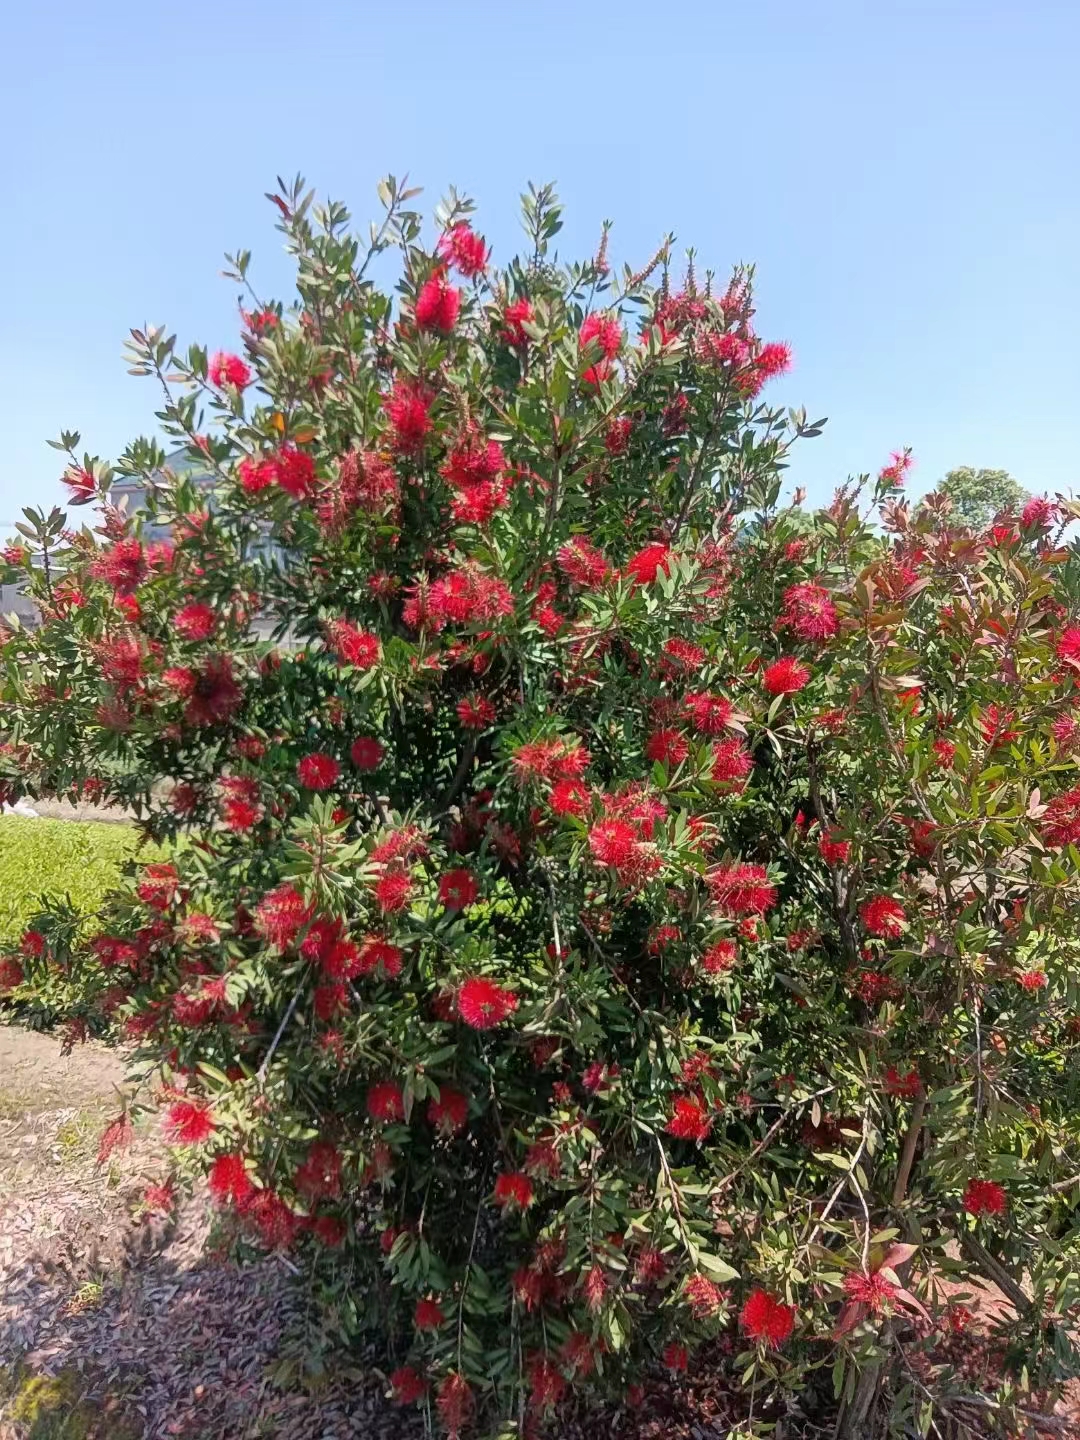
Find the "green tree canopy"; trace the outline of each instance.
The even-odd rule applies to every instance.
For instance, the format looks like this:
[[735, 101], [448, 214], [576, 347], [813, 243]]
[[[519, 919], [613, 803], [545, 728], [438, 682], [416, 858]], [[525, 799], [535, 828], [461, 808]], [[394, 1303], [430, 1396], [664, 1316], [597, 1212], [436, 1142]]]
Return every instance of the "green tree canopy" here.
[[999, 511], [1009, 508], [1018, 509], [1027, 498], [1027, 492], [1006, 470], [962, 466], [950, 470], [938, 486], [938, 490], [949, 497], [957, 515], [974, 528], [984, 528]]

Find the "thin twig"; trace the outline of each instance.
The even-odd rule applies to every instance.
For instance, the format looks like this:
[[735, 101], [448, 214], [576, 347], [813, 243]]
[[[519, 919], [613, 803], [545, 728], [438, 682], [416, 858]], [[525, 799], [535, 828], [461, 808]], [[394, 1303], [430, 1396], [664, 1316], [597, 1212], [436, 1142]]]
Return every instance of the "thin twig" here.
[[261, 1087], [265, 1080], [266, 1073], [287, 1026], [296, 1008], [303, 990], [305, 982], [302, 978], [277, 1029], [266, 1056], [260, 1066], [256, 1077], [257, 1083]]

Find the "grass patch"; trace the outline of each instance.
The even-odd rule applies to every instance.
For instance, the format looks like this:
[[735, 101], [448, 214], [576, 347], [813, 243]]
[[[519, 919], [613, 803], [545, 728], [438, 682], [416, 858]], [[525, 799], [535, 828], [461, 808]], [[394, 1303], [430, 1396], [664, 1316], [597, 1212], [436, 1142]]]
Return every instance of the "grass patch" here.
[[141, 860], [152, 860], [161, 853], [158, 847], [142, 843], [134, 827], [92, 822], [75, 822], [6, 816], [0, 818], [0, 940], [11, 940], [22, 934], [44, 895], [59, 901], [68, 898], [77, 909], [89, 916], [98, 910], [105, 896], [115, 887], [126, 862], [137, 854]]

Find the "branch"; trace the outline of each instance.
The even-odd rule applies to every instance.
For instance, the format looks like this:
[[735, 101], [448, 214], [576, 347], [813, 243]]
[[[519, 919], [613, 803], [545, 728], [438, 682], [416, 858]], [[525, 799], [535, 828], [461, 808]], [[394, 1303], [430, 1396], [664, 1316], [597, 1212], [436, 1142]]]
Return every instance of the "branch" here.
[[304, 977], [302, 977], [273, 1038], [269, 1049], [257, 1073], [256, 1079], [260, 1089], [264, 1082], [267, 1071], [285, 1030], [295, 1010], [304, 987]]
[[905, 1199], [918, 1140], [924, 1120], [927, 1102], [923, 1096], [915, 1101], [903, 1145], [895, 1184], [892, 1195], [892, 1205], [897, 1208]]

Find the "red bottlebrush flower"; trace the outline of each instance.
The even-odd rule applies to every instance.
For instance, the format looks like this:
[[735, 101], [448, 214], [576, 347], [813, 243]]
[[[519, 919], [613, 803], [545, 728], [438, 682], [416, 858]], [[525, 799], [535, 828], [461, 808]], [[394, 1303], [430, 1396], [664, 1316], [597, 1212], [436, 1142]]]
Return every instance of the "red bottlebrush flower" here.
[[554, 782], [547, 801], [554, 814], [582, 816], [587, 812], [590, 804], [590, 793], [587, 787], [580, 781], [572, 779], [565, 779]]
[[980, 730], [987, 745], [993, 747], [1009, 744], [1020, 738], [1020, 731], [1012, 727], [1015, 717], [1012, 711], [1004, 710], [994, 702], [986, 707], [980, 721]]
[[210, 1167], [207, 1181], [209, 1190], [217, 1202], [222, 1204], [231, 1202], [242, 1210], [255, 1188], [248, 1172], [243, 1155], [239, 1153], [226, 1153], [216, 1157]]
[[294, 1243], [303, 1219], [278, 1195], [270, 1190], [262, 1189], [255, 1192], [246, 1206], [245, 1214], [257, 1230], [261, 1243], [269, 1250], [286, 1250]]
[[417, 1330], [424, 1331], [435, 1330], [445, 1323], [445, 1316], [438, 1302], [430, 1298], [421, 1298], [416, 1305], [414, 1313], [414, 1324]]
[[493, 1201], [504, 1211], [511, 1207], [515, 1207], [523, 1211], [529, 1207], [533, 1200], [533, 1183], [524, 1172], [504, 1172], [497, 1177], [493, 1194]]
[[190, 603], [176, 613], [173, 622], [173, 629], [184, 639], [194, 641], [206, 640], [213, 633], [217, 626], [217, 615], [211, 606], [201, 603]]
[[763, 1342], [772, 1347], [780, 1347], [790, 1336], [794, 1327], [795, 1313], [794, 1308], [782, 1302], [775, 1296], [760, 1288], [755, 1288], [750, 1293], [740, 1313], [740, 1324], [745, 1334], [751, 1339]]
[[942, 738], [934, 742], [932, 748], [939, 766], [944, 769], [952, 769], [956, 753], [956, 745]]
[[838, 833], [831, 831], [819, 838], [818, 845], [819, 853], [829, 866], [843, 864], [848, 861], [850, 853], [850, 842], [839, 837]]
[[21, 938], [20, 947], [22, 955], [28, 958], [39, 958], [44, 954], [46, 946], [45, 938], [40, 932], [33, 930], [26, 930]]
[[766, 667], [762, 675], [762, 682], [765, 689], [769, 694], [776, 695], [795, 693], [801, 690], [811, 678], [811, 670], [794, 657], [785, 656]]
[[1059, 746], [1066, 747], [1071, 746], [1076, 739], [1080, 728], [1077, 719], [1070, 715], [1063, 715], [1056, 718], [1051, 727], [1053, 735]]
[[324, 1022], [330, 1021], [347, 1007], [347, 992], [344, 983], [336, 982], [335, 983], [316, 986], [313, 993], [313, 1008], [317, 1019]]
[[666, 662], [670, 662], [667, 668], [672, 669], [676, 667], [688, 672], [698, 670], [706, 661], [707, 653], [704, 648], [680, 636], [672, 636], [664, 643], [663, 654]]
[[391, 1081], [375, 1083], [369, 1088], [367, 1096], [367, 1113], [374, 1120], [381, 1123], [399, 1122], [405, 1119], [404, 1098], [401, 1086]]
[[392, 979], [399, 975], [402, 969], [403, 955], [401, 949], [378, 935], [367, 935], [360, 945], [354, 973], [360, 978], [379, 972], [387, 979]]
[[753, 758], [743, 742], [737, 737], [731, 737], [715, 744], [712, 750], [712, 758], [710, 777], [714, 782], [730, 784], [745, 779], [753, 769]]
[[1037, 992], [1048, 985], [1048, 977], [1045, 971], [1037, 969], [1032, 969], [1018, 973], [1016, 977], [1017, 983], [1028, 992]]
[[913, 1068], [901, 1075], [896, 1066], [889, 1066], [885, 1072], [884, 1087], [887, 1094], [895, 1098], [910, 1099], [917, 1099], [922, 1093], [922, 1083], [917, 1070]]
[[625, 454], [628, 448], [633, 425], [632, 419], [628, 416], [623, 416], [615, 419], [610, 422], [605, 433], [604, 440], [605, 448], [611, 456], [616, 457]]
[[569, 740], [562, 737], [525, 742], [514, 752], [511, 762], [518, 782], [534, 779], [554, 780], [580, 778], [590, 761], [589, 751], [575, 738]]
[[551, 1180], [557, 1179], [562, 1172], [562, 1163], [552, 1139], [543, 1138], [532, 1143], [527, 1149], [523, 1167], [528, 1174]]
[[685, 1372], [688, 1366], [688, 1352], [685, 1346], [674, 1342], [668, 1342], [662, 1352], [662, 1362], [669, 1371], [676, 1372]]
[[326, 963], [332, 951], [341, 938], [342, 926], [339, 920], [320, 917], [312, 921], [299, 947], [299, 953], [303, 959], [322, 964]]
[[426, 1395], [427, 1387], [425, 1380], [413, 1367], [406, 1365], [397, 1368], [390, 1373], [389, 1377], [392, 1393], [392, 1397], [397, 1404], [404, 1405], [414, 1404]]
[[130, 690], [138, 684], [143, 668], [143, 655], [137, 640], [131, 636], [120, 636], [94, 647], [103, 677], [122, 690]]
[[229, 385], [241, 390], [251, 382], [251, 368], [238, 356], [218, 351], [210, 360], [208, 368], [208, 376], [210, 383], [220, 388]]
[[516, 1010], [519, 1002], [518, 997], [512, 990], [507, 989], [484, 977], [474, 977], [464, 981], [457, 994], [457, 1012], [464, 1023], [477, 1030], [485, 1030], [497, 1026]]
[[175, 1207], [176, 1201], [176, 1195], [170, 1182], [148, 1184], [144, 1192], [142, 1202], [146, 1214], [166, 1216], [171, 1215]]
[[304, 788], [316, 791], [328, 790], [338, 781], [342, 770], [336, 759], [324, 752], [316, 752], [301, 758], [297, 766], [297, 775], [299, 782]]
[[341, 1191], [342, 1158], [334, 1145], [326, 1141], [317, 1140], [311, 1146], [304, 1162], [297, 1170], [294, 1178], [297, 1191], [310, 1201], [339, 1198]]
[[709, 974], [716, 975], [725, 973], [733, 969], [737, 956], [737, 947], [734, 941], [727, 939], [722, 939], [717, 941], [705, 951], [701, 958], [702, 968]]
[[879, 1273], [868, 1274], [852, 1273], [845, 1277], [843, 1284], [844, 1293], [850, 1301], [866, 1306], [870, 1313], [876, 1315], [888, 1312], [894, 1299], [898, 1292], [898, 1287]]
[[221, 818], [224, 827], [238, 834], [252, 828], [263, 816], [263, 808], [260, 802], [258, 783], [251, 777], [225, 777], [221, 783], [222, 794]]
[[606, 557], [585, 536], [575, 535], [557, 551], [556, 564], [569, 581], [587, 589], [594, 589], [603, 584], [609, 573], [609, 566]]
[[859, 908], [859, 913], [868, 932], [872, 935], [888, 939], [899, 938], [906, 926], [906, 917], [903, 905], [895, 899], [889, 896], [881, 895], [864, 902]]
[[280, 487], [296, 499], [305, 499], [311, 492], [315, 484], [314, 460], [309, 454], [290, 446], [284, 446], [275, 457], [276, 474], [275, 479]]
[[665, 577], [670, 576], [670, 549], [665, 543], [659, 542], [648, 545], [640, 550], [627, 562], [626, 573], [637, 584], [652, 584], [662, 572]]
[[721, 696], [707, 692], [695, 692], [687, 695], [683, 701], [688, 719], [697, 733], [711, 737], [719, 735], [728, 727], [734, 708], [730, 701]]
[[652, 955], [658, 955], [662, 953], [672, 944], [681, 940], [682, 936], [681, 932], [677, 926], [667, 924], [654, 927], [650, 930], [647, 946], [648, 953]]
[[352, 666], [364, 670], [372, 668], [380, 660], [381, 648], [378, 637], [355, 626], [344, 620], [337, 620], [330, 623], [327, 630], [328, 644], [340, 664]]
[[177, 1144], [201, 1144], [214, 1133], [216, 1127], [211, 1108], [208, 1103], [183, 1100], [172, 1104], [166, 1113], [166, 1125], [171, 1137]]
[[707, 1113], [701, 1101], [691, 1095], [675, 1096], [673, 1103], [673, 1113], [665, 1128], [666, 1132], [678, 1138], [698, 1142], [706, 1139], [712, 1127], [712, 1119]]
[[24, 983], [25, 973], [22, 965], [19, 960], [11, 956], [0, 956], [0, 994], [8, 991]]
[[769, 880], [764, 866], [748, 863], [737, 864], [716, 867], [706, 876], [712, 897], [721, 913], [734, 917], [763, 915], [777, 903], [777, 889]]
[[429, 1121], [441, 1135], [448, 1137], [456, 1136], [463, 1131], [467, 1122], [469, 1105], [468, 1098], [462, 1093], [451, 1087], [444, 1085], [440, 1087], [438, 1097], [428, 1101], [427, 1116]]
[[633, 827], [625, 821], [617, 819], [608, 819], [597, 822], [589, 831], [589, 845], [591, 853], [599, 864], [618, 869], [628, 866], [636, 856], [639, 844], [637, 835]]
[[103, 551], [92, 567], [93, 576], [106, 582], [118, 596], [130, 596], [146, 577], [148, 570], [146, 554], [140, 541], [132, 536], [120, 539]]
[[790, 627], [801, 640], [821, 642], [835, 636], [838, 628], [838, 617], [829, 592], [821, 586], [809, 583], [792, 585], [784, 592], [784, 606], [778, 621], [779, 625]]
[[284, 950], [290, 946], [311, 916], [311, 908], [291, 885], [284, 883], [266, 894], [255, 909], [254, 922], [257, 932], [272, 946]]
[[1074, 668], [1080, 668], [1080, 626], [1069, 626], [1061, 633], [1057, 641], [1056, 652], [1058, 659]]
[[145, 866], [137, 889], [138, 896], [148, 907], [161, 911], [166, 910], [176, 897], [178, 885], [178, 876], [174, 865], [150, 863]]
[[705, 1276], [700, 1274], [695, 1274], [688, 1277], [684, 1285], [683, 1294], [695, 1318], [703, 1321], [714, 1316], [722, 1310], [726, 1298], [724, 1292]]
[[1036, 496], [1028, 499], [1021, 512], [1020, 523], [1023, 529], [1048, 528], [1056, 519], [1058, 511], [1056, 505], [1044, 496]]
[[892, 452], [889, 463], [879, 473], [879, 480], [891, 486], [902, 486], [909, 471], [914, 463], [910, 450]]
[[329, 1248], [337, 1248], [343, 1244], [347, 1233], [344, 1221], [336, 1215], [324, 1215], [316, 1218], [311, 1222], [311, 1232], [323, 1245]]
[[469, 1419], [473, 1404], [473, 1396], [469, 1384], [460, 1374], [452, 1372], [441, 1381], [436, 1393], [436, 1407], [447, 1433], [447, 1440], [459, 1440], [462, 1429]]
[[198, 679], [196, 672], [187, 667], [170, 667], [163, 672], [162, 682], [180, 698], [186, 700], [193, 696]]
[[389, 866], [376, 882], [373, 889], [374, 898], [380, 909], [385, 913], [394, 913], [407, 907], [412, 895], [412, 881], [408, 872], [400, 866]]
[[434, 272], [421, 288], [415, 302], [415, 317], [417, 325], [421, 330], [433, 330], [445, 333], [452, 331], [459, 315], [461, 300], [461, 292], [450, 285], [445, 270], [439, 269]]
[[206, 726], [221, 723], [230, 718], [242, 702], [243, 694], [233, 675], [231, 658], [226, 655], [210, 656], [202, 671], [196, 673], [194, 687], [185, 707], [185, 719], [193, 726]]
[[242, 490], [249, 496], [254, 496], [264, 491], [274, 484], [278, 477], [278, 468], [274, 459], [246, 457], [237, 465], [237, 476]]
[[101, 1167], [115, 1150], [129, 1147], [132, 1141], [134, 1132], [130, 1117], [125, 1112], [105, 1127], [100, 1139], [96, 1163]]
[[467, 729], [483, 730], [495, 723], [497, 712], [492, 702], [486, 696], [472, 695], [459, 700], [456, 710], [460, 724]]
[[479, 887], [476, 877], [468, 869], [456, 869], [446, 873], [439, 880], [439, 901], [447, 910], [461, 910], [475, 903], [479, 895]]
[[1080, 787], [1075, 787], [1054, 797], [1048, 804], [1042, 820], [1042, 834], [1047, 845], [1057, 848], [1072, 844], [1080, 843]]
[[567, 1382], [554, 1362], [546, 1355], [536, 1354], [530, 1357], [526, 1365], [526, 1372], [530, 1393], [530, 1407], [533, 1411], [542, 1412], [556, 1406], [565, 1394]]
[[586, 317], [579, 332], [579, 343], [582, 349], [594, 343], [598, 347], [605, 359], [611, 360], [617, 356], [622, 347], [624, 339], [624, 330], [616, 317], [595, 312]]
[[598, 1265], [593, 1265], [587, 1273], [583, 1282], [582, 1288], [587, 1307], [591, 1313], [597, 1313], [602, 1309], [608, 1288], [606, 1277], [603, 1269]]
[[790, 346], [784, 342], [769, 342], [761, 346], [755, 358], [755, 364], [759, 373], [770, 378], [784, 373], [790, 369], [792, 362], [792, 354]]
[[397, 379], [389, 395], [384, 398], [383, 407], [391, 427], [391, 447], [400, 454], [417, 454], [423, 447], [425, 438], [432, 428], [432, 421], [429, 413], [432, 397], [429, 391], [416, 382]]
[[385, 753], [384, 748], [380, 741], [373, 737], [362, 736], [355, 738], [350, 747], [350, 757], [355, 768], [363, 772], [371, 772], [378, 768], [384, 757]]
[[482, 273], [486, 267], [489, 253], [483, 238], [475, 233], [467, 222], [462, 221], [457, 223], [440, 238], [437, 248], [439, 256], [466, 278], [473, 278]]
[[1004, 1214], [1008, 1208], [1008, 1196], [1003, 1187], [994, 1181], [972, 1178], [967, 1183], [963, 1197], [963, 1207], [972, 1216]]
[[82, 505], [88, 503], [95, 498], [97, 487], [96, 478], [87, 470], [80, 467], [72, 466], [64, 473], [63, 482], [69, 493], [69, 502], [73, 505]]
[[523, 325], [533, 322], [534, 316], [533, 308], [527, 299], [522, 298], [507, 305], [502, 314], [503, 328], [500, 337], [504, 344], [524, 348], [528, 343], [528, 338]]
[[668, 727], [654, 731], [649, 735], [644, 748], [645, 757], [652, 762], [658, 762], [671, 767], [679, 766], [689, 753], [689, 744], [680, 730]]

